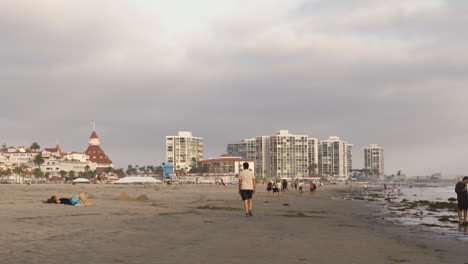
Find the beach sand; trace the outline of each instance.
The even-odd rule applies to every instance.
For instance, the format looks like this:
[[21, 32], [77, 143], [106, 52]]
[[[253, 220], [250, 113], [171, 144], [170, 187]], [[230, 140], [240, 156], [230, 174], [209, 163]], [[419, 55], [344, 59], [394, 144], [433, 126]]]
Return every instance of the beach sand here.
[[[368, 201], [354, 201], [332, 200], [344, 187], [334, 186], [321, 187], [314, 196], [309, 196], [307, 191], [301, 197], [296, 190], [283, 197], [269, 197], [262, 185], [254, 197], [254, 217], [246, 217], [242, 209], [242, 205], [236, 186], [193, 185], [177, 186], [49, 185], [0, 185], [1, 232], [0, 241], [0, 263], [229, 263], [440, 263], [468, 263], [468, 255], [465, 251], [467, 244], [453, 239], [436, 237], [432, 234], [390, 224], [373, 215]], [[90, 199], [96, 206], [71, 206], [41, 203], [55, 193], [68, 198], [82, 192], [94, 198]], [[135, 198], [143, 194], [147, 196], [148, 201], [128, 200], [128, 196]]]

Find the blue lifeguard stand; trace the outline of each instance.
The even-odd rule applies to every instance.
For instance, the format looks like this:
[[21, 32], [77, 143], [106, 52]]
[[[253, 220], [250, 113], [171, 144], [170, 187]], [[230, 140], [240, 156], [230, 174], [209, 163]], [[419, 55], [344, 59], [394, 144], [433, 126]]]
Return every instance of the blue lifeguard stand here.
[[174, 166], [170, 163], [166, 163], [163, 167], [164, 171], [164, 178], [166, 179], [170, 179], [172, 176], [172, 174]]

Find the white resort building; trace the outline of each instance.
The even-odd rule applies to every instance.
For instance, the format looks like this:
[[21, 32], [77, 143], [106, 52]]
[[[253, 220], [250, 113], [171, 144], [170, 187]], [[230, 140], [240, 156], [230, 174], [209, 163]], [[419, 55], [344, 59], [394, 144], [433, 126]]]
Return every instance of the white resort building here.
[[[5, 171], [9, 169], [12, 171], [17, 167], [22, 167], [24, 170], [24, 174], [31, 176], [33, 169], [40, 168], [42, 172], [50, 177], [54, 176], [59, 177], [61, 171], [69, 172], [74, 171], [76, 176], [79, 172], [96, 171], [100, 173], [104, 172], [107, 168], [113, 168], [112, 162], [105, 153], [100, 146], [99, 138], [94, 130], [90, 138], [88, 149], [84, 152], [71, 152], [69, 153], [63, 152], [58, 144], [53, 148], [46, 148], [40, 152], [35, 152], [28, 148], [21, 146], [17, 148], [10, 147], [5, 151], [0, 152], [0, 170]], [[38, 155], [42, 157], [43, 163], [37, 165], [34, 161]], [[10, 175], [7, 180], [19, 181], [17, 175]], [[20, 181], [24, 181], [24, 177]]]

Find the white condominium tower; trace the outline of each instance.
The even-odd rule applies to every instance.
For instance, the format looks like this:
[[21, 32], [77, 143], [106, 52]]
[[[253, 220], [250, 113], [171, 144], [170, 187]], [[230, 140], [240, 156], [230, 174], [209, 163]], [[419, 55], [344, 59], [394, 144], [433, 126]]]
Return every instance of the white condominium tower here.
[[230, 156], [238, 156], [255, 161], [255, 172], [257, 177], [278, 178], [301, 178], [309, 175], [309, 168], [311, 164], [317, 161], [317, 139], [312, 139], [305, 135], [296, 135], [290, 134], [288, 130], [281, 130], [274, 132], [273, 136], [263, 136], [241, 140], [240, 142], [228, 144], [227, 151]]
[[308, 176], [308, 168], [309, 164], [308, 157], [309, 156], [308, 152], [308, 136], [304, 135], [291, 135], [288, 130], [275, 131], [274, 135], [269, 137], [269, 159], [267, 163], [268, 169], [267, 169], [273, 177], [284, 178], [300, 178]]
[[369, 169], [372, 174], [379, 177], [384, 175], [384, 149], [379, 145], [375, 144], [371, 144], [370, 147], [365, 147], [364, 150], [364, 165], [365, 169]]
[[347, 144], [347, 161], [348, 171], [348, 175], [351, 175], [352, 173], [352, 168], [353, 170], [352, 163], [352, 151], [353, 145], [351, 144]]
[[166, 136], [166, 162], [173, 164], [175, 170], [184, 170], [189, 171], [193, 160], [197, 161], [201, 161], [203, 158], [203, 138], [197, 137], [193, 137], [191, 132], [185, 131], [179, 131], [177, 136]]
[[351, 154], [352, 145], [347, 144], [347, 142], [343, 141], [338, 137], [329, 137], [329, 140], [322, 140], [319, 145], [318, 149], [319, 149], [318, 159], [319, 173], [324, 176], [331, 176], [337, 180], [341, 181], [345, 181], [348, 179], [349, 171], [349, 166], [351, 161], [350, 152]]
[[256, 177], [263, 177], [267, 172], [267, 162], [268, 158], [267, 154], [269, 138], [268, 136], [260, 136], [254, 138], [244, 139], [239, 142], [233, 143], [228, 144], [227, 151], [229, 156], [237, 157], [241, 157], [255, 162], [255, 171]]
[[308, 150], [309, 166], [310, 166], [309, 170], [310, 174], [317, 174], [318, 172], [318, 139], [316, 138], [308, 138]]

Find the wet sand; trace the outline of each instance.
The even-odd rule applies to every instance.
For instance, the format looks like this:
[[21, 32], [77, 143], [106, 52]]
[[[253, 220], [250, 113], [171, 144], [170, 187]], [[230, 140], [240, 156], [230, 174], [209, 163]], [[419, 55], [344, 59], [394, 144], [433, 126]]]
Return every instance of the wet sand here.
[[[269, 197], [262, 185], [254, 199], [254, 217], [245, 217], [236, 186], [215, 186], [211, 185], [185, 186], [42, 185], [0, 185], [1, 232], [0, 241], [0, 263], [235, 263], [441, 263], [468, 263], [468, 256], [465, 252], [467, 243], [448, 238], [441, 239], [428, 232], [419, 232], [407, 227], [400, 227], [389, 224], [374, 215], [368, 201], [355, 201], [333, 200], [344, 187], [331, 186], [321, 187], [313, 197], [306, 192], [301, 196], [295, 191], [281, 197]], [[97, 205], [92, 207], [45, 204], [41, 202], [56, 193], [68, 197], [82, 192], [93, 197], [90, 201]], [[149, 201], [117, 200], [123, 191], [133, 198], [143, 194], [148, 197]]]

